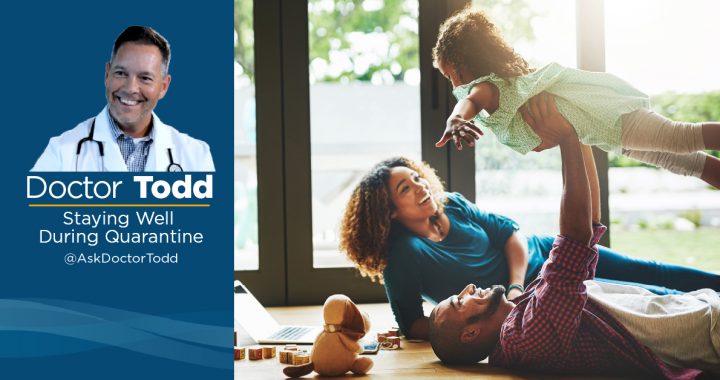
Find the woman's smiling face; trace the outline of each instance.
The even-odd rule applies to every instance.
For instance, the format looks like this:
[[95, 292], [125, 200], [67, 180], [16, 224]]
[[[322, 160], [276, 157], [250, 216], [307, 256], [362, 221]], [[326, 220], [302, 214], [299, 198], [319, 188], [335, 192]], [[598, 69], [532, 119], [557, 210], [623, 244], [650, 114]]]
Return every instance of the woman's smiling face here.
[[387, 182], [387, 189], [393, 204], [395, 208], [392, 212], [391, 217], [401, 222], [426, 219], [434, 215], [438, 210], [438, 204], [434, 198], [428, 181], [413, 170], [403, 166], [395, 167], [390, 170], [390, 176]]

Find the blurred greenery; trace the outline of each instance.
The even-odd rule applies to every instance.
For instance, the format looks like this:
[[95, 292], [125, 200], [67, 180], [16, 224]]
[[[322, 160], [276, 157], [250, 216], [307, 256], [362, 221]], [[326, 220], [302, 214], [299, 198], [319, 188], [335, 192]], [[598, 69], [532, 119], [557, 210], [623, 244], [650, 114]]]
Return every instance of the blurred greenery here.
[[720, 91], [697, 94], [682, 94], [671, 92], [655, 96], [651, 98], [653, 109], [657, 112], [675, 120], [690, 122], [703, 122], [711, 120], [720, 120]]
[[252, 81], [254, 81], [254, 70], [255, 65], [254, 58], [253, 0], [234, 0], [234, 21], [235, 41], [234, 54], [235, 60], [243, 69], [243, 73]]
[[[371, 81], [374, 74], [379, 73], [385, 77], [390, 76], [395, 80], [402, 80], [409, 69], [419, 69], [418, 25], [418, 0], [308, 0], [309, 61], [341, 68], [337, 70], [324, 70], [323, 75], [315, 79], [320, 82]], [[510, 41], [533, 40], [535, 36], [530, 20], [536, 15], [527, 4], [527, 0], [476, 0], [472, 3], [491, 12], [496, 23], [503, 26], [503, 32]], [[234, 54], [236, 62], [242, 67], [244, 73], [250, 80], [254, 80], [253, 21], [252, 12], [253, 0], [234, 0], [234, 28], [236, 35]], [[361, 41], [360, 34], [373, 36], [373, 51], [369, 53]], [[348, 59], [351, 65], [337, 64]], [[359, 65], [358, 60], [368, 60]]]
[[691, 209], [693, 210], [688, 210], [681, 212], [679, 216], [682, 218], [686, 219], [691, 222], [697, 227], [700, 226], [702, 218], [702, 214], [701, 210], [697, 209]]
[[[417, 1], [396, 0], [373, 1], [380, 6], [368, 7], [368, 0], [337, 0], [333, 1], [309, 0], [309, 34], [310, 62], [324, 61], [325, 65], [336, 65], [341, 70], [326, 70], [323, 76], [315, 79], [323, 82], [370, 81], [375, 73], [390, 75], [396, 80], [402, 80], [406, 70], [419, 67], [418, 30], [417, 24], [418, 10]], [[360, 39], [374, 34], [372, 50], [368, 50]], [[344, 65], [337, 62], [348, 58], [351, 65]], [[357, 64], [359, 60], [370, 60], [361, 64]]]
[[631, 256], [662, 262], [695, 267], [710, 271], [720, 271], [720, 257], [716, 249], [709, 249], [709, 247], [720, 247], [720, 230], [716, 228], [700, 228], [693, 231], [653, 230], [630, 231], [617, 228], [612, 228], [611, 247], [615, 250]]

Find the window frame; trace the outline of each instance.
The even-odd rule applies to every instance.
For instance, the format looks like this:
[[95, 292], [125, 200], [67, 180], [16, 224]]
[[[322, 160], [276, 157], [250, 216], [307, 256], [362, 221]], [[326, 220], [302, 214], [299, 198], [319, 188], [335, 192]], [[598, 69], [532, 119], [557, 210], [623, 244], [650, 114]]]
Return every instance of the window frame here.
[[280, 0], [254, 1], [253, 12], [256, 91], [256, 126], [263, 126], [256, 129], [256, 141], [258, 224], [259, 270], [234, 271], [234, 279], [242, 281], [265, 306], [282, 305], [287, 304], [285, 268], [285, 206], [284, 194], [285, 183], [282, 141], [276, 137], [282, 135], [283, 125], [282, 114], [276, 105], [281, 104], [282, 84], [282, 54], [280, 29], [276, 27], [280, 22]]

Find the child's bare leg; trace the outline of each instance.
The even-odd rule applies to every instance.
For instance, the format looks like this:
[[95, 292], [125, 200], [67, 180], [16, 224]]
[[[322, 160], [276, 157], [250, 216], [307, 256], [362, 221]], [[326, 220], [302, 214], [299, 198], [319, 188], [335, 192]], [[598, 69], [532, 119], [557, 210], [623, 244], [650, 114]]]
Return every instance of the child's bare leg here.
[[720, 123], [714, 122], [708, 122], [702, 124], [702, 133], [705, 146], [705, 149], [716, 150], [720, 150]]
[[700, 178], [709, 184], [713, 186], [718, 189], [720, 189], [720, 159], [713, 156], [708, 155], [706, 158], [704, 168], [702, 174]]

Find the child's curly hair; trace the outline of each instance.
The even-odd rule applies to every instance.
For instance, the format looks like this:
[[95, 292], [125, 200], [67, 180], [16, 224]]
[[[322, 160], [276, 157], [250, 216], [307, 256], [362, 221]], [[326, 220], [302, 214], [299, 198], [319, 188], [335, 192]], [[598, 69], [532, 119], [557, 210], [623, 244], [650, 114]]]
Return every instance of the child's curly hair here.
[[500, 78], [507, 79], [527, 74], [533, 71], [529, 66], [526, 60], [516, 52], [502, 37], [499, 31], [484, 12], [468, 6], [444, 21], [440, 27], [436, 44], [433, 49], [433, 66], [438, 68], [441, 63], [448, 64], [457, 69], [462, 67], [469, 71], [474, 79], [494, 73]]
[[363, 178], [354, 190], [345, 210], [341, 225], [339, 249], [346, 253], [349, 259], [354, 262], [363, 277], [369, 277], [373, 282], [378, 281], [383, 284], [382, 273], [387, 263], [387, 255], [388, 241], [391, 229], [391, 215], [395, 208], [387, 188], [391, 169], [397, 167], [407, 167], [417, 172], [420, 176], [428, 181], [432, 197], [437, 201], [440, 213], [446, 200], [443, 185], [431, 167], [423, 162], [417, 162], [404, 157], [394, 157], [383, 161], [375, 165]]

